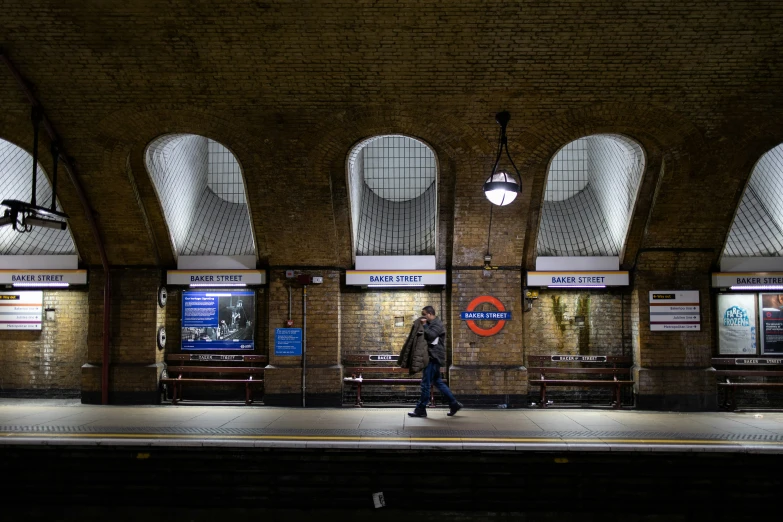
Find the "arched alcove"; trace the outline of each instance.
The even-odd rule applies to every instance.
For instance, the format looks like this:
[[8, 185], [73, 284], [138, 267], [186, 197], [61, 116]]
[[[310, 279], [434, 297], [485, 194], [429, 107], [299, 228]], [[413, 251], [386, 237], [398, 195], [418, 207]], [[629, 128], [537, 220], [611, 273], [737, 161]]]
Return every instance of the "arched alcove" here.
[[640, 145], [625, 136], [611, 134], [599, 134], [578, 139], [569, 143], [558, 151], [550, 163], [536, 251], [539, 256], [618, 256], [622, 250], [644, 169], [644, 154]]
[[189, 134], [173, 134], [158, 137], [147, 147], [145, 155], [146, 164], [161, 203], [174, 247], [177, 255], [255, 255], [255, 244], [247, 204], [242, 170], [234, 155], [220, 143], [201, 136]]
[[353, 247], [355, 255], [365, 256], [384, 255], [435, 255], [437, 251], [437, 163], [435, 155], [431, 148], [421, 141], [402, 135], [386, 135], [370, 138], [359, 143], [352, 149], [348, 159], [348, 181], [351, 203]]

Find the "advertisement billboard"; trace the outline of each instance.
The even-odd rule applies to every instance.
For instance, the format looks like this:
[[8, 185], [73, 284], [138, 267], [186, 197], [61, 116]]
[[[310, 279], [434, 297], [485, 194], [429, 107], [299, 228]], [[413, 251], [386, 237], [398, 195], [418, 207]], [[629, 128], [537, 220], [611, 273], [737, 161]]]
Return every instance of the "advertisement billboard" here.
[[783, 294], [779, 293], [761, 293], [759, 296], [759, 304], [761, 320], [761, 348], [762, 354], [783, 354]]
[[756, 314], [755, 294], [719, 294], [718, 299], [718, 329], [719, 353], [727, 355], [739, 354], [752, 355], [758, 354], [756, 340], [757, 336], [756, 327], [757, 323]]
[[202, 350], [254, 350], [255, 310], [255, 292], [250, 290], [232, 291], [215, 290], [213, 291], [182, 291], [182, 336], [181, 347], [183, 351]]

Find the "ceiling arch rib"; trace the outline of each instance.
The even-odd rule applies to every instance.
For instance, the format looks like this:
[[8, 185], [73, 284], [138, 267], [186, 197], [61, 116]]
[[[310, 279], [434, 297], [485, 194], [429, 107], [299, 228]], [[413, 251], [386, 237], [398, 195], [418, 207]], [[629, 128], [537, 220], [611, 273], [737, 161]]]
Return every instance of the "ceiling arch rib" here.
[[255, 244], [247, 205], [242, 171], [234, 155], [225, 147], [219, 143], [201, 136], [185, 134], [173, 134], [157, 138], [148, 146], [145, 156], [146, 164], [161, 203], [172, 240], [177, 255], [255, 255]]
[[[15, 231], [10, 225], [0, 228], [0, 255], [73, 255], [77, 253], [69, 228], [64, 230], [33, 226], [32, 231], [22, 233]], [[0, 201], [8, 199], [30, 202], [32, 195], [32, 172], [33, 158], [28, 152], [10, 142], [0, 139]], [[36, 189], [37, 204], [49, 206], [52, 198], [52, 187], [39, 162]], [[56, 200], [56, 210], [63, 212], [60, 203]]]
[[783, 190], [783, 144], [779, 144], [760, 158], [753, 170], [730, 231], [723, 255], [734, 257], [776, 257], [783, 256], [783, 201], [781, 197]]
[[355, 255], [363, 256], [392, 255], [435, 255], [437, 250], [437, 170], [434, 152], [421, 141], [403, 135], [385, 135], [367, 139], [355, 146], [349, 155], [348, 174], [352, 216], [352, 228]]
[[623, 135], [601, 134], [578, 139], [564, 146], [553, 158], [550, 163], [538, 237], [537, 252], [538, 256], [619, 256], [624, 244], [644, 168], [644, 154], [640, 145]]

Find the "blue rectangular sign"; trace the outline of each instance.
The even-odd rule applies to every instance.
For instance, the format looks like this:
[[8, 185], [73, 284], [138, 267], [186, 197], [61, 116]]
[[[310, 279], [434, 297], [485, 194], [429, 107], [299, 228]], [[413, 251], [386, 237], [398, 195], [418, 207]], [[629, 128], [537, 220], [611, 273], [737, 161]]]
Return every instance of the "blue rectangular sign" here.
[[229, 291], [215, 290], [206, 292], [182, 291], [182, 308], [181, 347], [183, 351], [198, 350], [254, 350], [255, 291]]
[[275, 331], [275, 339], [274, 352], [275, 356], [302, 356], [302, 328], [277, 328]]
[[511, 311], [474, 311], [472, 312], [460, 312], [461, 320], [511, 320]]

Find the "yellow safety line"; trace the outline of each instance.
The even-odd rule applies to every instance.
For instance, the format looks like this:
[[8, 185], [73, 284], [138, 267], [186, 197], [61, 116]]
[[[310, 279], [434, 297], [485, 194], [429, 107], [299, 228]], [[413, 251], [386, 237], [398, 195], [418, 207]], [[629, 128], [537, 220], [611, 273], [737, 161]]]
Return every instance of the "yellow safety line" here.
[[[676, 445], [681, 444], [728, 445], [736, 445], [746, 441], [685, 439], [680, 440], [668, 439], [616, 439], [606, 438], [586, 439], [582, 438], [574, 439], [548, 438], [495, 438], [491, 437], [479, 438], [447, 437], [390, 437], [344, 436], [295, 435], [241, 435], [225, 436], [213, 435], [139, 434], [99, 433], [58, 433], [46, 434], [26, 432], [0, 432], [1, 437], [81, 438], [89, 439], [100, 438], [125, 439], [198, 439], [213, 440], [217, 439], [252, 440], [317, 441], [376, 442], [449, 442], [472, 443], [539, 443], [543, 444], [564, 443], [576, 444], [586, 443], [643, 444]], [[783, 445], [783, 442], [747, 441], [754, 444], [773, 445]]]

